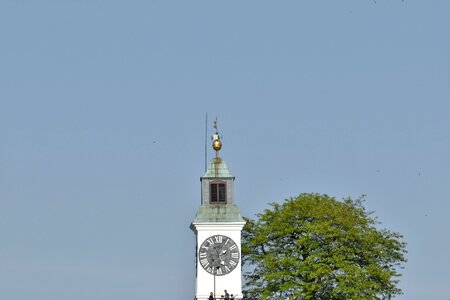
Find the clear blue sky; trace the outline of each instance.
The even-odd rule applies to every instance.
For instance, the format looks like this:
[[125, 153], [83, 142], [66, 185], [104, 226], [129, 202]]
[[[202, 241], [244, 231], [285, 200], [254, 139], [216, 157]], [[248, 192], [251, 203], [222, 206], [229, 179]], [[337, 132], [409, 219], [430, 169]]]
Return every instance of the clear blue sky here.
[[0, 300], [71, 300], [194, 299], [194, 234], [188, 229], [200, 202], [200, 177], [204, 170], [204, 118], [218, 116], [224, 144], [222, 155], [236, 179], [236, 200], [244, 216], [253, 217], [270, 203], [306, 192], [326, 193], [336, 197], [367, 195], [366, 207], [374, 211], [385, 228], [403, 233], [408, 244], [408, 260], [400, 285], [404, 292], [401, 300], [446, 299], [450, 298], [450, 117], [450, 2], [409, 0], [275, 1], [211, 1], [1, 0], [0, 5]]

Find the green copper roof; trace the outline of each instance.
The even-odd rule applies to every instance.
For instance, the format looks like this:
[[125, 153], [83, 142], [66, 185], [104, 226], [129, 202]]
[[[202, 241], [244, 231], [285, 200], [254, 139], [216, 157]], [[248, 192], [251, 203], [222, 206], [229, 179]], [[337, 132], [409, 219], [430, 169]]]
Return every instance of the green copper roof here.
[[234, 178], [234, 177], [229, 171], [224, 160], [222, 158], [218, 157], [214, 157], [210, 162], [207, 171], [202, 177], [205, 178]]
[[233, 204], [214, 204], [212, 205], [201, 205], [198, 210], [195, 218], [193, 223], [210, 222], [242, 222], [244, 221], [240, 214], [239, 208]]

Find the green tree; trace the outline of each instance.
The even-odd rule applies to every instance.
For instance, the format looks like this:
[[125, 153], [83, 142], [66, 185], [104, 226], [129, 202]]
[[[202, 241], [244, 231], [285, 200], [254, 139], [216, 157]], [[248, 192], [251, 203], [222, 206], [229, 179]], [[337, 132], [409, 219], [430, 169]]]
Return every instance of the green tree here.
[[377, 229], [379, 222], [363, 206], [363, 197], [353, 200], [349, 198], [339, 201], [326, 195], [318, 194], [302, 194], [295, 198], [286, 199], [282, 204], [272, 203], [271, 208], [258, 215], [256, 220], [248, 219], [242, 233], [242, 255], [244, 266], [245, 289], [247, 293], [262, 299], [279, 299], [286, 293], [293, 299], [384, 299], [402, 293], [398, 286], [398, 271], [406, 260], [406, 245], [402, 240], [402, 235], [385, 229]]

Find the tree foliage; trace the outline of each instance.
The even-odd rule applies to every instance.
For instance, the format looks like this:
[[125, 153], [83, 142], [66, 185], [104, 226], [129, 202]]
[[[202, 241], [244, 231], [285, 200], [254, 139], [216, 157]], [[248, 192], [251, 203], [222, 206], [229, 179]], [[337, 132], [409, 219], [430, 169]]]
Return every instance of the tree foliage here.
[[353, 200], [349, 198], [339, 201], [326, 195], [318, 194], [302, 194], [297, 197], [285, 200], [282, 204], [272, 203], [271, 208], [258, 215], [256, 220], [247, 219], [247, 223], [242, 232], [242, 254], [245, 271], [244, 275], [246, 291], [260, 299], [278, 299], [286, 293], [293, 299], [382, 299], [387, 296], [400, 294], [401, 290], [397, 287], [399, 271], [406, 259], [406, 245], [402, 240], [402, 235], [385, 229], [377, 229], [378, 221], [363, 206], [363, 197]]

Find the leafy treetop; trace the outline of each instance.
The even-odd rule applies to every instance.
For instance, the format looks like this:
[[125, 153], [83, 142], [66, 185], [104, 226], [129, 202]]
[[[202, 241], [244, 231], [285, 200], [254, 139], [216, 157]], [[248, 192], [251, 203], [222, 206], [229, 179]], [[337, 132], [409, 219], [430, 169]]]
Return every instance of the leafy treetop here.
[[377, 229], [377, 220], [363, 206], [364, 196], [354, 200], [349, 198], [339, 201], [326, 195], [318, 194], [302, 194], [297, 197], [284, 200], [283, 204], [271, 203], [271, 208], [258, 215], [256, 220], [247, 219], [247, 223], [242, 232], [242, 257], [246, 271], [244, 275], [247, 294], [263, 299], [279, 298], [283, 295], [290, 295], [291, 299], [380, 299], [400, 294], [401, 290], [397, 286], [399, 275], [398, 270], [406, 260], [406, 245], [402, 240], [402, 235], [385, 229]]

